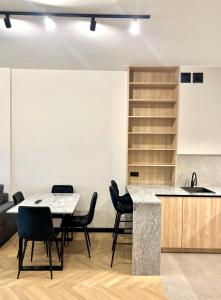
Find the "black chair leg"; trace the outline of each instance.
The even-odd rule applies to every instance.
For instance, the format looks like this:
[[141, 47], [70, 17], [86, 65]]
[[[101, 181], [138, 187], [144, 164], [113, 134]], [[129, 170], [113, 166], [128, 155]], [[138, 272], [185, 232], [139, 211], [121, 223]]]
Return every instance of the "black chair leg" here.
[[60, 262], [60, 253], [57, 239], [55, 242], [56, 244], [56, 248], [59, 260]]
[[116, 230], [113, 243], [113, 249], [111, 263], [111, 267], [113, 266], [113, 262], [115, 254], [116, 247], [118, 235], [119, 228], [120, 222], [121, 214], [118, 214], [118, 217], [116, 225]]
[[32, 241], [31, 255], [31, 262], [33, 260], [34, 246], [34, 241]]
[[89, 234], [87, 226], [86, 227], [86, 231], [88, 239], [89, 245], [91, 248], [91, 243]]
[[25, 254], [27, 246], [27, 240], [25, 240], [24, 245], [24, 252], [23, 249], [23, 241], [20, 237], [19, 240], [19, 255], [18, 270], [17, 279], [19, 279], [20, 272], [22, 267], [23, 261]]
[[116, 222], [114, 231], [113, 235], [112, 250], [113, 251], [115, 239], [116, 239], [116, 233], [117, 225], [119, 222], [118, 228], [119, 230], [120, 223], [120, 219], [119, 221], [120, 215], [121, 214], [117, 213], [116, 218]]
[[18, 260], [18, 270], [17, 279], [18, 279], [20, 274], [21, 268], [21, 259], [22, 253], [23, 249], [22, 251], [23, 245], [23, 241], [20, 237], [19, 239], [19, 247], [17, 256]]
[[[17, 256], [17, 260], [19, 257], [19, 251], [18, 249]], [[28, 241], [23, 242], [26, 243]]]
[[90, 248], [91, 247], [91, 243], [89, 233], [87, 230], [87, 235]]
[[83, 228], [84, 231], [86, 244], [89, 258], [91, 258], [90, 253], [89, 244], [86, 231], [86, 228]]
[[48, 258], [48, 244], [49, 243], [45, 242], [46, 252]]
[[118, 214], [117, 212], [116, 215], [115, 219], [113, 232], [112, 237], [114, 237], [114, 235], [116, 228], [116, 226]]
[[65, 236], [64, 245], [66, 244], [66, 240], [69, 246], [69, 236], [68, 232], [65, 232]]
[[51, 249], [51, 241], [47, 241], [46, 243], [48, 244], [49, 259], [50, 267], [50, 271], [51, 279], [53, 279], [52, 268], [52, 264]]

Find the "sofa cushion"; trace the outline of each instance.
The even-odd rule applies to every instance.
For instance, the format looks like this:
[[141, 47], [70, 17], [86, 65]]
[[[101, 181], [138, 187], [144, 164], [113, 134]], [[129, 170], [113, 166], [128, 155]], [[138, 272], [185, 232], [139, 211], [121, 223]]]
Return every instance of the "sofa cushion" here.
[[0, 205], [4, 204], [4, 203], [8, 202], [8, 193], [2, 193], [4, 194], [0, 194]]
[[0, 246], [6, 241], [10, 238], [10, 236], [14, 234], [17, 230], [17, 215], [15, 214], [9, 214], [8, 215], [7, 210], [14, 206], [14, 203], [11, 201], [9, 201], [0, 206]]
[[[14, 206], [14, 203], [12, 201], [8, 201], [8, 202], [3, 204], [3, 205], [0, 206], [0, 215], [8, 210]], [[10, 215], [12, 214], [7, 214]]]
[[4, 190], [4, 185], [2, 184], [0, 184], [0, 194], [2, 194]]

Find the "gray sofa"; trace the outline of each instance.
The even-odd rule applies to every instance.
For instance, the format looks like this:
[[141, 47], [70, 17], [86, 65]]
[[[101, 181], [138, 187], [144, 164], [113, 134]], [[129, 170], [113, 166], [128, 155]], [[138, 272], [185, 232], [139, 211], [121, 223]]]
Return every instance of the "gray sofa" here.
[[13, 202], [9, 201], [8, 200], [8, 193], [4, 193], [4, 185], [1, 185], [0, 183], [0, 246], [14, 234], [17, 230], [17, 217], [16, 215], [8, 214], [6, 213], [8, 209], [9, 209], [14, 205]]

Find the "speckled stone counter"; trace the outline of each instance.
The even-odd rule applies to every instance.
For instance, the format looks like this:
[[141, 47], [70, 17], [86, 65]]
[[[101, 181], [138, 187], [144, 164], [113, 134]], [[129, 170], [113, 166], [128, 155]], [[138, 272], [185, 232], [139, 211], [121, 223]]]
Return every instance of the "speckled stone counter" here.
[[132, 261], [132, 275], [160, 275], [160, 256], [161, 252], [160, 243], [161, 216], [161, 209], [160, 200], [155, 203], [134, 203], [133, 216], [133, 238]]
[[[18, 212], [18, 207], [21, 206], [26, 206], [37, 207], [46, 206], [50, 208], [52, 214], [72, 214], [80, 198], [80, 194], [78, 193], [69, 194], [67, 193], [59, 194], [61, 193], [52, 194], [54, 193], [38, 193], [26, 198], [26, 199], [17, 205], [12, 207], [11, 209], [6, 212], [8, 213], [12, 213], [17, 214]], [[36, 204], [36, 200], [41, 200], [41, 202]]]
[[161, 228], [161, 203], [158, 196], [182, 196], [189, 197], [187, 196], [196, 197], [194, 196], [202, 197], [206, 196], [213, 197], [221, 197], [221, 188], [213, 187], [205, 187], [214, 192], [214, 193], [207, 194], [203, 193], [190, 193], [180, 188], [174, 187], [151, 187], [143, 185], [130, 185], [125, 188], [130, 194], [133, 201], [134, 208], [133, 215], [133, 238], [132, 261], [132, 271], [133, 275], [160, 275], [160, 260], [161, 250], [160, 246]]

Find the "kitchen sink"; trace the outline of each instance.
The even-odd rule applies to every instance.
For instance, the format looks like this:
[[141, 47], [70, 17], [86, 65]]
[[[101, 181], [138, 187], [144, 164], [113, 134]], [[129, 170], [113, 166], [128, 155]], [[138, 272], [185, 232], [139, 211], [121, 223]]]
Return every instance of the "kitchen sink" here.
[[182, 189], [190, 193], [214, 193], [214, 192], [206, 188], [202, 187], [181, 187]]

